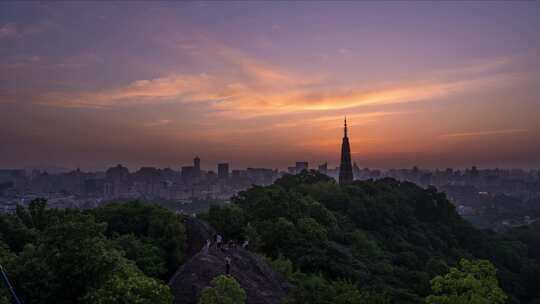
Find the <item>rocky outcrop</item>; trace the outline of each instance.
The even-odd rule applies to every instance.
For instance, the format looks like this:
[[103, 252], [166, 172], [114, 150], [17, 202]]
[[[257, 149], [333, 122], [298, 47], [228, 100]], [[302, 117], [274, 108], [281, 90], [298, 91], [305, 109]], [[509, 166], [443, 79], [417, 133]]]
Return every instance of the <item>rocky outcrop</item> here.
[[192, 217], [186, 217], [183, 221], [186, 228], [187, 239], [186, 242], [187, 246], [186, 251], [186, 256], [189, 258], [196, 254], [203, 246], [207, 240], [212, 240], [213, 235], [217, 232], [215, 230], [208, 222]]
[[[174, 295], [176, 304], [188, 304], [197, 303], [203, 288], [209, 286], [212, 279], [217, 276], [225, 273], [225, 258], [229, 257], [231, 261], [230, 275], [235, 278], [246, 292], [248, 304], [279, 304], [291, 287], [278, 273], [274, 272], [264, 259], [256, 254], [242, 248], [219, 249], [214, 246], [206, 253], [200, 252], [201, 244], [198, 253], [194, 254], [174, 275], [168, 283]], [[189, 235], [191, 231], [207, 231], [199, 228], [206, 227], [206, 223], [196, 219], [189, 219], [190, 223], [186, 225], [189, 240], [195, 240], [199, 237]], [[195, 248], [196, 244], [188, 244], [188, 248]], [[200, 240], [207, 239], [205, 234]]]

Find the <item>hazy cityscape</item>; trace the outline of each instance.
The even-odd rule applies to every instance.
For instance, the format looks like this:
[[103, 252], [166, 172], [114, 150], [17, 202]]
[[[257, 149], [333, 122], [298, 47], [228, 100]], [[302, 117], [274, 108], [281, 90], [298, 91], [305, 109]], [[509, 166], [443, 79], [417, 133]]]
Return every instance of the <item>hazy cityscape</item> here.
[[0, 0], [0, 304], [540, 304], [540, 1], [107, 1], [22, 1]]
[[[299, 161], [285, 170], [266, 168], [251, 168], [230, 170], [230, 165], [226, 163], [216, 164], [216, 170], [201, 170], [201, 160], [196, 156], [192, 165], [175, 168], [166, 168], [144, 167], [132, 172], [120, 164], [113, 166], [102, 172], [85, 172], [78, 169], [61, 173], [50, 173], [38, 170], [27, 171], [23, 169], [0, 169], [0, 199], [2, 212], [13, 212], [17, 204], [27, 205], [32, 199], [40, 197], [48, 199], [49, 206], [57, 208], [94, 208], [107, 202], [135, 200], [158, 201], [168, 202], [168, 206], [178, 211], [189, 210], [203, 210], [209, 206], [209, 202], [226, 202], [237, 193], [254, 185], [267, 186], [285, 174], [295, 174], [305, 170], [315, 170], [332, 177], [337, 181], [339, 177], [339, 167], [329, 167], [326, 163], [311, 165], [304, 161]], [[464, 169], [454, 169], [450, 168], [433, 170], [417, 168], [383, 170], [364, 168], [353, 162], [354, 180], [379, 179], [388, 177], [415, 183], [423, 187], [433, 186], [446, 193], [450, 201], [454, 203], [459, 213], [478, 227], [500, 229], [509, 226], [529, 223], [540, 217], [540, 170], [504, 169], [479, 169], [475, 167]]]

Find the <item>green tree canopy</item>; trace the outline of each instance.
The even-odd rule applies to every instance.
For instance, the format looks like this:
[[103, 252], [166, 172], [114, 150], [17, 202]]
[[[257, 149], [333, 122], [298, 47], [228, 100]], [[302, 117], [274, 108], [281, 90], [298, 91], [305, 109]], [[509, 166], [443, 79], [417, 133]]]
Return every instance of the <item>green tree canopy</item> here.
[[496, 276], [496, 269], [488, 260], [482, 260], [470, 261], [462, 258], [457, 267], [452, 267], [448, 273], [444, 275], [440, 275], [431, 280], [432, 290], [434, 294], [426, 297], [426, 303], [431, 304], [500, 304], [504, 303], [507, 297], [498, 284]]
[[[167, 271], [166, 273], [160, 274], [160, 278], [167, 279], [170, 275], [176, 271], [183, 259], [183, 247], [186, 239], [185, 228], [181, 222], [179, 216], [164, 208], [156, 205], [146, 204], [136, 201], [126, 203], [113, 203], [105, 205], [90, 211], [96, 218], [96, 220], [107, 224], [105, 234], [110, 237], [117, 235], [131, 234], [154, 246], [159, 249], [159, 254], [164, 261]], [[152, 275], [157, 273], [153, 272]]]
[[[168, 304], [172, 303], [172, 295], [166, 283], [145, 275], [157, 277], [165, 272], [166, 255], [162, 254], [162, 248], [181, 248], [183, 237], [183, 226], [174, 213], [158, 207], [156, 212], [151, 212], [142, 223], [145, 233], [135, 235], [135, 227], [141, 223], [132, 223], [132, 219], [126, 210], [132, 210], [128, 203], [121, 207], [105, 208], [108, 219], [113, 219], [118, 223], [131, 223], [122, 235], [113, 232], [108, 235], [108, 223], [96, 219], [95, 214], [98, 210], [87, 211], [46, 209], [45, 200], [38, 200], [31, 203], [28, 209], [19, 205], [16, 214], [0, 214], [0, 262], [5, 267], [11, 282], [20, 298], [27, 304], [110, 303], [145, 303]], [[178, 234], [172, 242], [177, 245], [167, 247], [169, 243], [157, 245], [164, 236]], [[8, 298], [5, 288], [0, 288], [0, 301]], [[151, 206], [147, 211], [155, 208]]]
[[161, 283], [154, 279], [144, 276], [139, 270], [128, 263], [124, 263], [116, 273], [99, 288], [90, 291], [82, 300], [83, 303], [94, 304], [122, 304], [126, 303], [135, 304], [169, 304], [173, 302], [173, 297], [168, 286]]
[[160, 249], [149, 240], [147, 239], [138, 239], [134, 234], [117, 235], [113, 240], [113, 241], [117, 248], [121, 250], [125, 253], [125, 257], [135, 262], [138, 268], [143, 271], [143, 273], [149, 276], [157, 278], [162, 277], [167, 272], [167, 268], [165, 266], [165, 260], [160, 256], [161, 254]]
[[[369, 295], [370, 300], [406, 304], [422, 303], [432, 292], [430, 279], [448, 272], [448, 265], [454, 265], [462, 258], [489, 259], [499, 270], [495, 276], [501, 283], [501, 287], [509, 297], [509, 301], [526, 303], [540, 297], [540, 290], [537, 286], [540, 279], [540, 245], [537, 229], [522, 229], [511, 234], [497, 234], [478, 230], [458, 215], [454, 207], [441, 192], [432, 187], [425, 189], [410, 182], [404, 182], [389, 178], [374, 180], [356, 181], [346, 186], [337, 185], [333, 179], [313, 171], [304, 171], [296, 175], [285, 175], [270, 186], [255, 186], [240, 193], [232, 199], [231, 204], [210, 211], [205, 217], [229, 238], [248, 238], [255, 240], [251, 248], [273, 259], [281, 258], [291, 261], [294, 270], [306, 274], [305, 279], [314, 283], [319, 282], [314, 276], [320, 276], [329, 282], [348, 280], [358, 287], [362, 295]], [[298, 283], [306, 288], [311, 285]]]
[[199, 304], [241, 304], [245, 303], [246, 299], [246, 294], [240, 285], [234, 278], [227, 276], [223, 275], [219, 275], [210, 282], [211, 286], [203, 289], [200, 300], [199, 299]]

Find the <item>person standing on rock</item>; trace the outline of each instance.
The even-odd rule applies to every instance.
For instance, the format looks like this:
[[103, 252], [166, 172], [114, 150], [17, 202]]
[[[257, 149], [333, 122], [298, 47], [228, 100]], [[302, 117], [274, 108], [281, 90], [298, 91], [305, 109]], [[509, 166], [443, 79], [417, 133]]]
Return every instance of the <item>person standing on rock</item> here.
[[217, 248], [221, 248], [222, 242], [222, 236], [219, 234], [217, 234], [216, 239]]
[[208, 255], [209, 249], [211, 245], [211, 242], [208, 238], [204, 246], [203, 247], [203, 253], [204, 255]]
[[231, 259], [228, 255], [225, 259], [225, 271], [226, 275], [229, 275], [230, 273], [230, 267]]
[[243, 249], [247, 249], [247, 248], [249, 244], [249, 238], [245, 238], [247, 239], [243, 242], [242, 247]]

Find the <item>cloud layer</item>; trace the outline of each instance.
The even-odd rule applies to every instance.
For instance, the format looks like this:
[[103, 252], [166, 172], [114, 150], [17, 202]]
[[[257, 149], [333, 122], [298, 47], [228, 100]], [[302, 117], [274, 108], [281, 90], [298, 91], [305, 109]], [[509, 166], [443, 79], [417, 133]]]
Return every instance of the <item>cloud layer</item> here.
[[251, 117], [273, 115], [296, 112], [319, 112], [331, 110], [343, 110], [358, 107], [435, 100], [478, 90], [485, 90], [517, 80], [518, 75], [498, 72], [503, 67], [509, 64], [509, 59], [496, 58], [492, 61], [414, 76], [406, 80], [388, 81], [383, 83], [355, 84], [354, 79], [339, 81], [328, 75], [302, 75], [257, 60], [237, 50], [220, 45], [204, 46], [217, 51], [203, 56], [198, 55], [197, 59], [203, 62], [208, 58], [223, 62], [224, 69], [206, 73], [176, 73], [155, 78], [138, 80], [115, 88], [90, 92], [63, 93], [55, 92], [47, 92], [35, 97], [40, 104], [62, 107], [92, 107], [97, 108], [143, 104], [176, 103], [200, 103], [215, 110], [212, 115], [227, 117]]
[[348, 115], [353, 155], [363, 166], [456, 166], [478, 164], [495, 165], [540, 165], [540, 126], [538, 122], [539, 52], [540, 16], [525, 6], [506, 3], [480, 3], [428, 5], [412, 4], [406, 9], [390, 4], [362, 2], [295, 4], [264, 2], [255, 4], [214, 2], [203, 5], [187, 2], [125, 4], [121, 3], [54, 3], [0, 2], [0, 135], [4, 144], [0, 146], [0, 166], [47, 162], [70, 166], [89, 164], [102, 167], [117, 162], [176, 166], [198, 154], [209, 161], [229, 161], [238, 166], [285, 167], [294, 160], [337, 163], [342, 133], [342, 118]]

